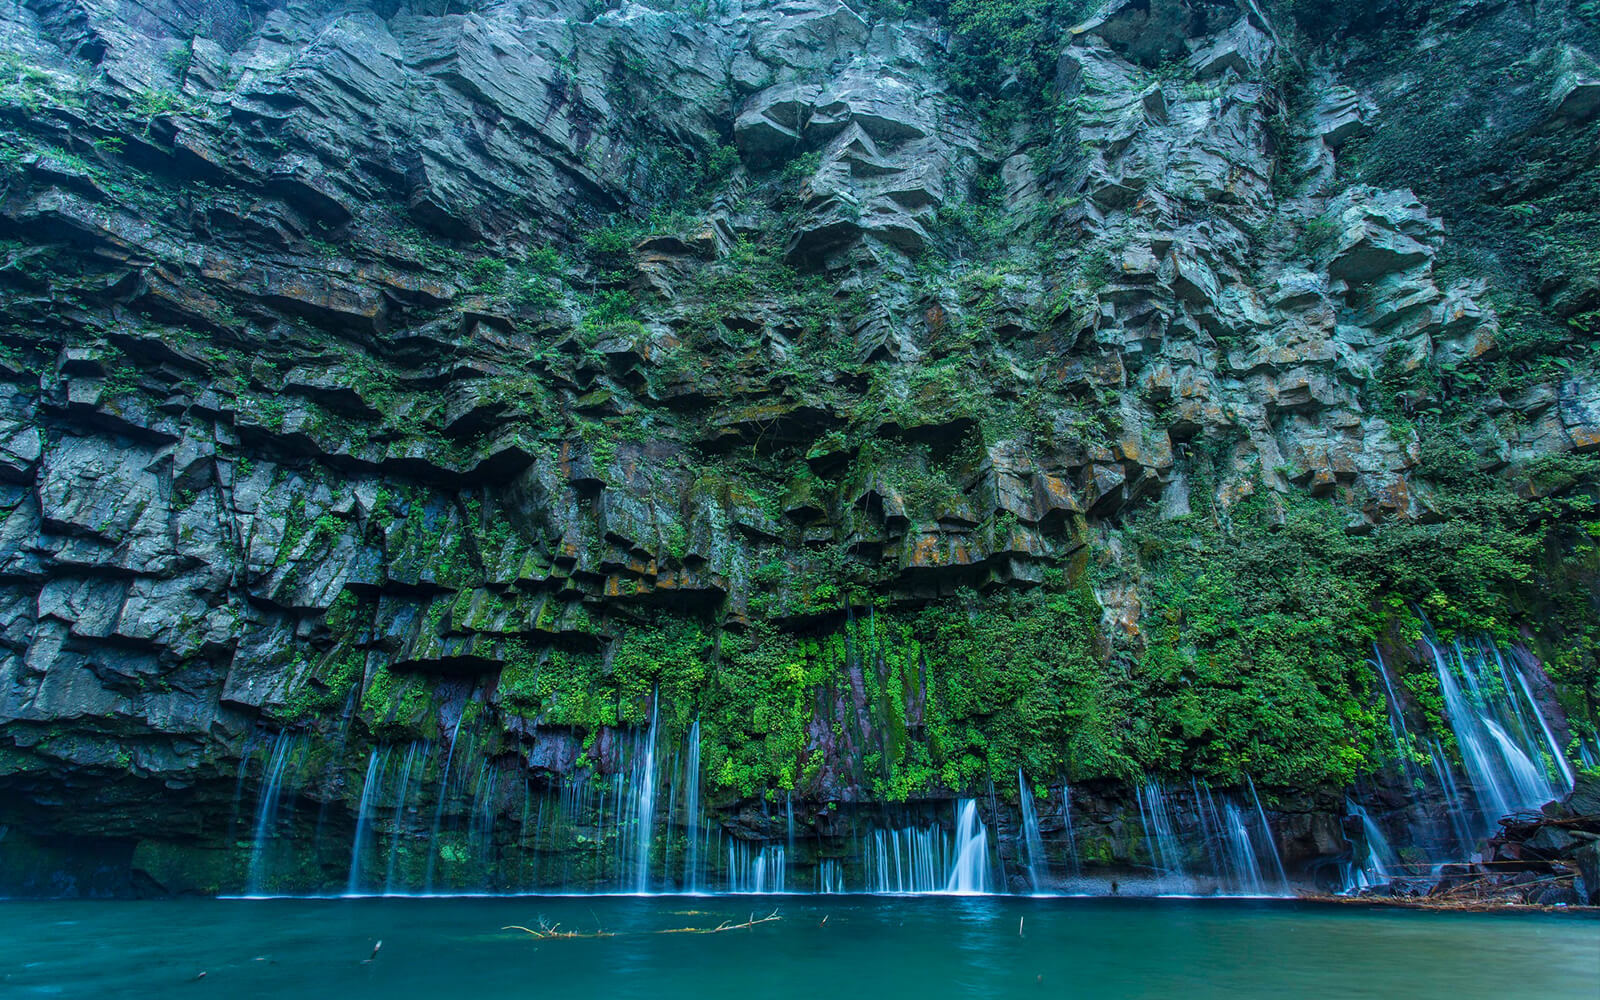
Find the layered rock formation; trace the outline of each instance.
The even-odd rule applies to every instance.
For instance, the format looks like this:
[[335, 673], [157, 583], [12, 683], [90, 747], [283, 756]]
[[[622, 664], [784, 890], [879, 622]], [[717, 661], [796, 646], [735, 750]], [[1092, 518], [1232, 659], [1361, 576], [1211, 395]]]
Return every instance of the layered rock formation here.
[[[1516, 357], [1529, 308], [1582, 335], [1600, 304], [1593, 273], [1515, 284], [1450, 248], [1477, 244], [1383, 172], [1351, 174], [1350, 149], [1377, 148], [1402, 75], [1340, 37], [1317, 49], [1285, 13], [1231, 0], [1123, 0], [1055, 19], [1044, 82], [1014, 74], [990, 94], [955, 76], [977, 43], [957, 22], [826, 1], [602, 8], [560, 0], [470, 4], [110, 5], [74, 0], [8, 7], [0, 88], [0, 508], [0, 780], [11, 839], [182, 888], [226, 889], [243, 883], [242, 837], [278, 733], [304, 734], [298, 837], [336, 828], [341, 846], [295, 886], [338, 886], [377, 753], [421, 742], [440, 816], [508, 816], [515, 803], [451, 770], [464, 719], [483, 760], [530, 788], [627, 771], [644, 724], [665, 701], [677, 741], [693, 718], [726, 710], [706, 793], [734, 838], [778, 839], [777, 827], [736, 818], [787, 791], [818, 830], [833, 803], [877, 800], [867, 759], [925, 739], [927, 705], [991, 740], [993, 706], [957, 707], [916, 654], [826, 649], [870, 612], [909, 615], [944, 600], [1090, 587], [1093, 613], [1058, 624], [1106, 664], [1105, 686], [1145, 644], [1148, 561], [1123, 530], [1129, 520], [1204, 516], [1215, 525], [1252, 499], [1308, 496], [1336, 504], [1350, 537], [1446, 518], [1422, 412], [1472, 407], [1466, 464], [1539, 497], [1538, 461], [1600, 449], [1600, 379], [1582, 351], [1513, 384], [1447, 389], [1420, 376]], [[1487, 144], [1594, 140], [1594, 27], [1573, 13], [1510, 86], [1539, 96], [1536, 119], [1483, 134]], [[1295, 864], [1337, 856], [1340, 790], [1277, 788], [1277, 826]], [[1028, 761], [936, 746], [894, 795], [941, 800]], [[1466, 5], [1429, 24], [1454, 42], [1524, 15]], [[771, 633], [801, 644], [794, 665], [727, 666]], [[1105, 791], [1107, 829], [1133, 810], [1125, 783]], [[778, 684], [790, 719], [739, 697]], [[1514, 209], [1570, 182], [1496, 195]], [[745, 774], [738, 747], [764, 744], [764, 771]]]

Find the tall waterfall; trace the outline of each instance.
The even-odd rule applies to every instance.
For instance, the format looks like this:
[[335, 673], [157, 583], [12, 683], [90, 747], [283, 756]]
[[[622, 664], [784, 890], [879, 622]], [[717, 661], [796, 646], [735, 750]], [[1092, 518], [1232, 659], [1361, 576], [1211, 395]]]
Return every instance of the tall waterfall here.
[[[1469, 781], [1477, 795], [1485, 834], [1492, 832], [1500, 817], [1520, 809], [1534, 809], [1566, 793], [1572, 786], [1572, 773], [1519, 672], [1508, 666], [1497, 649], [1482, 641], [1465, 645], [1457, 639], [1448, 652], [1432, 641], [1426, 643], [1434, 660], [1446, 708]], [[1546, 754], [1556, 766], [1552, 775], [1543, 762]], [[1538, 721], [1537, 728], [1529, 724], [1529, 716]]]
[[1519, 811], [1534, 810], [1565, 795], [1573, 786], [1574, 772], [1535, 696], [1527, 672], [1486, 638], [1441, 642], [1430, 632], [1420, 641], [1436, 677], [1450, 730], [1454, 736], [1459, 764], [1453, 763], [1443, 740], [1409, 729], [1390, 669], [1376, 648], [1373, 662], [1382, 680], [1396, 750], [1397, 774], [1406, 789], [1430, 789], [1443, 812], [1430, 809], [1426, 798], [1414, 799], [1404, 810], [1374, 818], [1365, 807], [1351, 802], [1349, 815], [1360, 818], [1367, 847], [1358, 851], [1346, 884], [1347, 890], [1389, 880], [1398, 863], [1385, 835], [1384, 824], [1409, 833], [1409, 843], [1431, 860], [1468, 860], [1496, 830], [1502, 817]]
[[1019, 799], [1024, 845], [1026, 849], [1029, 875], [1033, 890], [1038, 893], [1043, 887], [1044, 876], [1049, 873], [1032, 792], [1020, 767], [1018, 773]]
[[1181, 844], [1175, 832], [1172, 818], [1168, 808], [1165, 794], [1160, 784], [1153, 780], [1148, 780], [1141, 788], [1136, 789], [1136, 798], [1140, 809], [1147, 847], [1151, 856], [1153, 866], [1164, 876], [1182, 876], [1184, 872]]
[[440, 774], [435, 813], [430, 837], [424, 885], [425, 891], [432, 892], [442, 822], [451, 782], [452, 768], [461, 727], [471, 703], [464, 704], [453, 728], [449, 746]]
[[629, 810], [633, 818], [634, 872], [634, 890], [640, 893], [648, 892], [650, 886], [649, 869], [657, 788], [656, 760], [659, 699], [659, 694], [653, 698], [650, 722], [645, 739], [642, 763], [634, 768], [629, 792], [630, 798]]
[[881, 893], [929, 893], [941, 891], [950, 878], [952, 855], [948, 839], [935, 824], [924, 828], [878, 829], [871, 832], [862, 852], [867, 891]]
[[1072, 870], [1072, 874], [1076, 875], [1081, 873], [1081, 866], [1071, 812], [1071, 787], [1063, 782], [1061, 793], [1061, 808], [1063, 822]]
[[965, 799], [958, 802], [957, 809], [955, 855], [953, 868], [945, 888], [948, 893], [986, 893], [992, 891], [990, 874], [987, 830], [979, 817], [975, 800]]
[[370, 755], [358, 808], [357, 823], [353, 840], [347, 890], [351, 894], [357, 894], [361, 888], [361, 865], [363, 849], [369, 834], [373, 805], [379, 789], [387, 753], [374, 750]]
[[1253, 780], [1247, 776], [1248, 783], [1259, 827], [1260, 837], [1273, 863], [1273, 870], [1277, 878], [1277, 892], [1286, 895], [1290, 893], [1289, 881], [1270, 825]]
[[267, 887], [268, 864], [267, 851], [274, 833], [277, 817], [284, 773], [298, 741], [287, 731], [280, 731], [274, 741], [258, 803], [248, 875], [248, 893], [261, 894]]
[[1367, 811], [1357, 803], [1347, 800], [1347, 808], [1350, 815], [1360, 819], [1367, 848], [1364, 860], [1352, 866], [1350, 874], [1346, 881], [1346, 890], [1390, 881], [1392, 868], [1397, 864], [1398, 860], [1384, 835]]
[[1233, 803], [1224, 803], [1221, 820], [1228, 860], [1227, 875], [1238, 890], [1251, 895], [1262, 895], [1265, 891], [1265, 884], [1247, 823], [1240, 808]]
[[686, 789], [684, 810], [686, 838], [686, 854], [683, 883], [684, 889], [689, 892], [697, 892], [699, 884], [699, 838], [700, 816], [699, 794], [700, 788], [700, 722], [698, 717], [692, 725], [688, 739], [688, 749], [685, 776]]
[[406, 824], [406, 813], [411, 796], [412, 774], [417, 774], [416, 787], [420, 795], [431, 744], [413, 741], [409, 746], [398, 775], [396, 786], [395, 803], [390, 821], [390, 840], [384, 887], [385, 894], [396, 893], [404, 888], [397, 880], [397, 869], [401, 854], [402, 832]]
[[735, 840], [728, 848], [728, 891], [735, 893], [782, 893], [786, 891], [786, 852], [784, 846], [770, 845], [755, 846], [748, 842]]

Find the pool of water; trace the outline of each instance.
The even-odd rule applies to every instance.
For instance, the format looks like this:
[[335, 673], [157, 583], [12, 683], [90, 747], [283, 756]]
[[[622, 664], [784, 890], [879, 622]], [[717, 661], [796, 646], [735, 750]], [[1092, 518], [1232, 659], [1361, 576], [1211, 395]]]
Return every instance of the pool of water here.
[[[1098, 900], [959, 897], [503, 897], [97, 902], [0, 902], [0, 997], [382, 998], [523, 997], [745, 997], [754, 1000], [914, 997], [1234, 998], [1265, 997], [1551, 998], [1600, 996], [1600, 920], [1547, 915], [1425, 913], [1262, 901]], [[586, 935], [540, 939], [508, 925]], [[702, 931], [772, 915], [780, 918], [717, 933]]]

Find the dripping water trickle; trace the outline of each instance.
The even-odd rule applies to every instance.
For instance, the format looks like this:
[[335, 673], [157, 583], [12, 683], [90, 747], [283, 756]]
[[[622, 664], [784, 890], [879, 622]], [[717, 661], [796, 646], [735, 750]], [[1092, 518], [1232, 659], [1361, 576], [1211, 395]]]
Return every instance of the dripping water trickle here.
[[1027, 853], [1027, 865], [1033, 892], [1042, 892], [1044, 880], [1048, 873], [1043, 844], [1033, 796], [1023, 772], [1018, 768], [1019, 801], [1022, 821], [1024, 845]]

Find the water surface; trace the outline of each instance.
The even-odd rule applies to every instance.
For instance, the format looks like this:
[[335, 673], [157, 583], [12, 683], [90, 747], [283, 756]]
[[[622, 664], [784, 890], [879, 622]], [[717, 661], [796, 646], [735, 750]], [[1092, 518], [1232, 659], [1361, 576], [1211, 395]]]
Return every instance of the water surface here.
[[[454, 997], [787, 998], [911, 997], [1238, 998], [1262, 997], [1585, 998], [1600, 996], [1600, 920], [1544, 915], [1418, 913], [1278, 902], [793, 896], [789, 897], [548, 897], [0, 903], [0, 996], [145, 997], [437, 1000]], [[716, 934], [680, 932], [766, 916], [776, 909], [781, 919]], [[510, 924], [609, 936], [537, 940]]]

